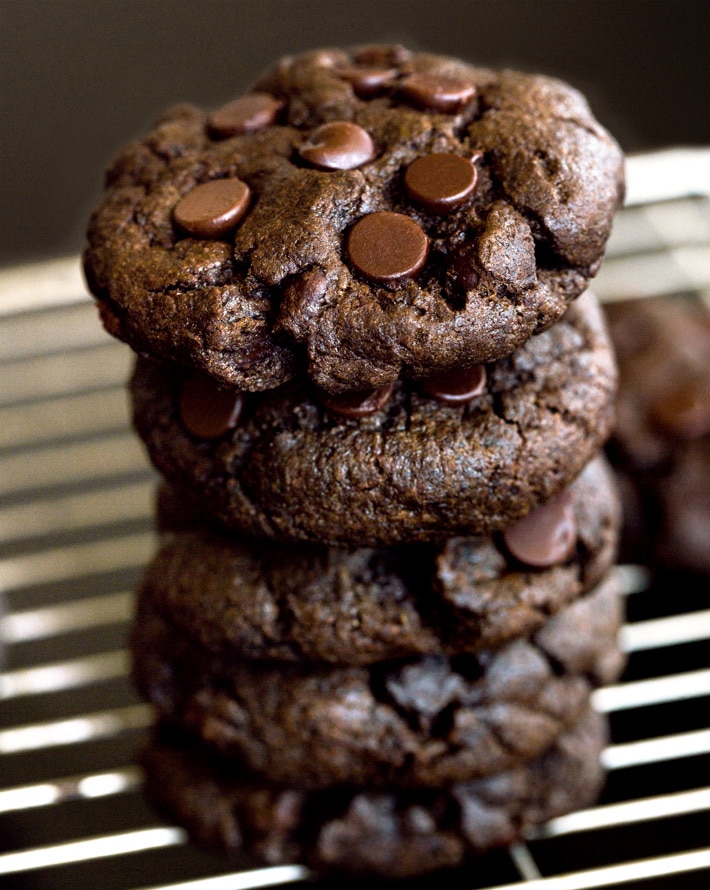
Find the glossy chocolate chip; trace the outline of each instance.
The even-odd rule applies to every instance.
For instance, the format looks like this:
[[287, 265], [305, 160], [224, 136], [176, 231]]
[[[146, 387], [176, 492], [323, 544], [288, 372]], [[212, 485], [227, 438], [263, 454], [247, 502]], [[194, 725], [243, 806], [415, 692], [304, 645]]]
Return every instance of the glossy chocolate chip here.
[[487, 378], [485, 365], [477, 365], [467, 369], [455, 369], [428, 379], [422, 382], [421, 387], [426, 394], [448, 404], [461, 404], [469, 402], [481, 395], [485, 391]]
[[173, 219], [183, 230], [198, 238], [211, 239], [219, 238], [233, 229], [244, 216], [249, 206], [251, 194], [249, 187], [239, 179], [230, 178], [209, 181], [195, 187], [182, 198], [174, 208]]
[[189, 433], [198, 438], [209, 440], [219, 438], [237, 425], [243, 406], [243, 394], [237, 390], [218, 387], [209, 376], [199, 373], [192, 373], [183, 383], [179, 398], [179, 411], [182, 424]]
[[337, 69], [335, 73], [341, 79], [350, 83], [356, 95], [360, 98], [365, 99], [370, 98], [386, 90], [389, 85], [398, 77], [398, 71], [394, 68], [390, 68], [358, 66], [348, 66]]
[[417, 73], [409, 76], [402, 82], [401, 93], [404, 99], [410, 104], [420, 109], [438, 111], [446, 113], [455, 113], [459, 111], [475, 96], [476, 90], [475, 86], [465, 81], [455, 78], [432, 74]]
[[651, 418], [654, 424], [665, 432], [679, 439], [691, 440], [700, 438], [710, 433], [710, 389], [697, 382], [689, 382], [680, 386], [671, 393], [660, 398], [651, 406]]
[[256, 92], [247, 94], [229, 102], [213, 113], [209, 118], [208, 125], [211, 134], [216, 137], [225, 138], [266, 128], [275, 122], [282, 108], [282, 103], [269, 94]]
[[411, 55], [410, 51], [398, 44], [369, 45], [359, 48], [356, 52], [354, 56], [355, 61], [359, 64], [367, 66], [394, 66], [404, 64], [410, 59]]
[[299, 150], [300, 157], [319, 169], [329, 171], [354, 169], [372, 160], [376, 153], [374, 144], [368, 132], [356, 124], [345, 121], [332, 121], [317, 127]]
[[347, 244], [347, 251], [351, 262], [362, 275], [371, 280], [382, 283], [392, 282], [414, 276], [424, 265], [428, 256], [429, 242], [427, 236], [417, 222], [405, 215], [389, 211], [381, 211], [364, 216], [351, 229]]
[[503, 536], [506, 547], [517, 560], [532, 567], [542, 568], [560, 564], [568, 560], [575, 551], [577, 536], [577, 527], [570, 493], [566, 491], [552, 501], [538, 508], [504, 531]]
[[391, 384], [372, 390], [357, 392], [351, 392], [335, 395], [319, 391], [317, 397], [319, 401], [327, 410], [345, 417], [356, 419], [373, 414], [385, 407], [391, 397], [395, 385]]
[[466, 201], [473, 194], [477, 181], [477, 170], [473, 163], [467, 158], [454, 154], [434, 153], [416, 159], [407, 168], [404, 178], [405, 188], [411, 200], [433, 214], [446, 214]]

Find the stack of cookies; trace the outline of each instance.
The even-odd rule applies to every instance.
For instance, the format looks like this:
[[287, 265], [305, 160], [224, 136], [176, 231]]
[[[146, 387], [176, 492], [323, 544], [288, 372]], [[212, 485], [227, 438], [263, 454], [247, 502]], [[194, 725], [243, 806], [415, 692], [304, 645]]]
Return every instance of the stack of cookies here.
[[589, 707], [592, 689], [617, 677], [623, 660], [615, 642], [621, 616], [612, 575], [620, 509], [601, 450], [612, 426], [616, 376], [612, 350], [588, 280], [597, 270], [622, 192], [622, 154], [576, 91], [550, 78], [478, 69], [454, 60], [387, 46], [314, 52], [282, 60], [246, 94], [210, 114], [183, 105], [164, 116], [145, 140], [128, 146], [108, 170], [106, 194], [91, 220], [85, 270], [105, 326], [140, 353], [131, 385], [135, 426], [165, 481], [157, 505], [162, 544], [139, 589], [133, 636], [134, 679], [158, 715], [154, 741], [143, 754], [149, 794], [201, 844], [248, 851], [266, 862], [301, 861], [313, 867], [401, 877], [459, 865], [474, 853], [515, 840], [527, 827], [592, 800], [599, 790], [604, 725]]

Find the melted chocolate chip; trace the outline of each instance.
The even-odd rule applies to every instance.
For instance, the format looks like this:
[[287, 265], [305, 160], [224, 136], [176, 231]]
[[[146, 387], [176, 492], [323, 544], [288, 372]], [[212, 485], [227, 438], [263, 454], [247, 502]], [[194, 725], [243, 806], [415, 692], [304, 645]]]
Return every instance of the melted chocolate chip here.
[[209, 118], [208, 125], [211, 134], [216, 137], [225, 138], [266, 128], [275, 122], [282, 107], [282, 103], [269, 94], [255, 92], [243, 96], [229, 102], [213, 113]]
[[364, 216], [351, 229], [347, 244], [348, 256], [357, 270], [368, 279], [382, 283], [391, 282], [414, 276], [424, 265], [428, 255], [429, 241], [422, 228], [410, 217], [390, 211], [381, 211]]
[[300, 156], [314, 166], [327, 171], [354, 169], [372, 160], [376, 153], [374, 144], [368, 132], [356, 124], [345, 121], [333, 121], [317, 127], [299, 150]]
[[538, 508], [505, 530], [503, 536], [505, 544], [510, 553], [521, 562], [536, 568], [544, 568], [563, 563], [573, 555], [576, 546], [577, 529], [570, 492], [566, 491], [552, 501]]
[[318, 392], [317, 397], [320, 403], [328, 410], [339, 415], [355, 419], [370, 415], [384, 408], [389, 401], [393, 391], [394, 385], [390, 384], [377, 389], [358, 392], [351, 392], [335, 395], [330, 394], [323, 391]]
[[467, 291], [475, 289], [478, 285], [480, 281], [480, 274], [476, 266], [477, 262], [477, 256], [475, 248], [468, 248], [463, 250], [452, 258], [450, 264], [450, 271], [454, 281], [458, 286]]
[[404, 80], [401, 86], [401, 94], [408, 103], [420, 109], [438, 111], [446, 113], [455, 113], [461, 110], [476, 94], [476, 89], [474, 85], [456, 78], [432, 74], [417, 73], [411, 75]]
[[404, 180], [406, 190], [412, 201], [435, 215], [448, 213], [467, 200], [474, 190], [477, 182], [477, 169], [469, 159], [456, 154], [434, 153], [418, 158], [410, 164], [405, 173]]
[[651, 419], [654, 424], [667, 433], [679, 439], [689, 440], [698, 439], [710, 433], [710, 393], [707, 388], [696, 382], [689, 382], [680, 386], [669, 395], [664, 396], [652, 404], [650, 411]]
[[210, 377], [200, 373], [192, 373], [183, 383], [179, 398], [179, 411], [182, 424], [189, 433], [198, 438], [209, 440], [219, 438], [237, 425], [243, 406], [243, 394], [237, 390], [218, 387]]
[[337, 69], [335, 73], [341, 79], [350, 83], [355, 93], [359, 98], [368, 99], [386, 90], [389, 85], [398, 77], [398, 71], [394, 68], [355, 66], [348, 66]]
[[487, 376], [485, 365], [477, 365], [467, 369], [455, 369], [428, 379], [422, 382], [421, 388], [427, 395], [449, 404], [461, 404], [469, 402], [481, 395], [485, 391]]
[[[328, 279], [321, 269], [316, 268], [308, 271], [290, 281], [285, 287], [279, 313], [280, 318], [298, 319], [298, 330], [308, 330], [309, 325], [316, 323], [318, 308], [321, 304], [328, 288]], [[296, 334], [296, 329], [292, 329]]]
[[188, 233], [198, 238], [219, 238], [229, 232], [245, 215], [249, 205], [251, 194], [249, 187], [239, 179], [230, 178], [209, 181], [195, 187], [180, 200], [174, 209], [173, 216], [176, 223]]

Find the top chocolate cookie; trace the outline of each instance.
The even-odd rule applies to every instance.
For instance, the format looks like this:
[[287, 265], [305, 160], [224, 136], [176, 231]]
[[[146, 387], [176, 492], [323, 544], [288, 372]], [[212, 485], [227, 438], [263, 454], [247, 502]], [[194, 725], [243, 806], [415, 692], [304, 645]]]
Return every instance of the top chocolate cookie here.
[[624, 187], [621, 149], [595, 120], [580, 93], [552, 78], [475, 68], [456, 60], [385, 46], [350, 51], [326, 50], [283, 59], [245, 94], [210, 114], [185, 105], [170, 111], [144, 140], [129, 145], [108, 168], [105, 194], [91, 219], [84, 265], [106, 328], [139, 351], [201, 369], [223, 383], [251, 391], [273, 388], [305, 370], [318, 386], [333, 393], [377, 388], [402, 377], [420, 379], [501, 358], [558, 319], [597, 269]]

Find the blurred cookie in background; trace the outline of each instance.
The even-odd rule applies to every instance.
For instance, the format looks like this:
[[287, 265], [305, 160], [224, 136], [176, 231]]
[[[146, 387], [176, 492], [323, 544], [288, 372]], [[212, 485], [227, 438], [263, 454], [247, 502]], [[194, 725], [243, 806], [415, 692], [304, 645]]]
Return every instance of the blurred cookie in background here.
[[626, 515], [622, 557], [659, 568], [710, 575], [710, 311], [701, 301], [680, 297], [652, 298], [611, 305], [606, 308], [611, 333], [617, 352], [620, 376], [617, 425], [608, 451], [619, 474]]

